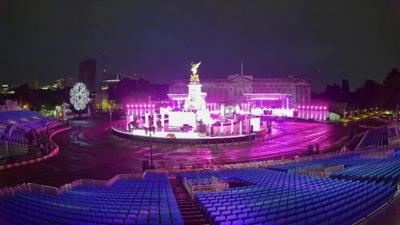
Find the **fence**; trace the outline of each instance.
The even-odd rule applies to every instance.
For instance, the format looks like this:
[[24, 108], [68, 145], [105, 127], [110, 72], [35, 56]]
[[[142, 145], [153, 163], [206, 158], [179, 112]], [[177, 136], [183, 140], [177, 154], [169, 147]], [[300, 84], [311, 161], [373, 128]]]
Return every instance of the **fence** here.
[[119, 174], [108, 180], [83, 179], [79, 179], [72, 182], [64, 185], [59, 188], [43, 185], [32, 183], [26, 183], [12, 187], [7, 187], [0, 190], [0, 197], [4, 197], [11, 196], [19, 192], [33, 192], [38, 193], [55, 196], [59, 195], [70, 190], [75, 187], [82, 186], [110, 186], [117, 181], [121, 179], [142, 179], [144, 175], [140, 174]]
[[184, 178], [183, 183], [184, 186], [187, 191], [192, 198], [194, 198], [195, 193], [200, 192], [222, 192], [228, 189], [230, 185], [226, 182], [212, 175], [210, 183], [204, 184], [193, 184], [186, 179], [188, 178]]
[[319, 176], [317, 177], [328, 177], [333, 173], [341, 171], [344, 169], [344, 165], [337, 165], [333, 166], [326, 166], [314, 168], [310, 168], [304, 167], [306, 168], [299, 167], [301, 168], [296, 168], [295, 173], [298, 175]]

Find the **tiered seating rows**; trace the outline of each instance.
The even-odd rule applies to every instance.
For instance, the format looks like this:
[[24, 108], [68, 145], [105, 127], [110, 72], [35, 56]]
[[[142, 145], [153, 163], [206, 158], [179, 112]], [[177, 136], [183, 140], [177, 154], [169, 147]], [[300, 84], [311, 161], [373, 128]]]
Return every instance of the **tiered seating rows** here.
[[52, 121], [47, 118], [39, 113], [27, 110], [19, 110], [21, 111], [0, 112], [0, 123], [8, 125], [16, 125], [26, 131], [37, 129], [40, 129], [44, 127]]
[[397, 135], [397, 131], [396, 127], [392, 126], [390, 127], [388, 127], [388, 137], [391, 138], [396, 137]]
[[375, 147], [388, 145], [388, 134], [387, 127], [385, 126], [380, 128], [369, 130], [366, 135], [363, 139], [359, 146], [359, 148], [363, 148], [370, 147], [374, 146]]
[[332, 177], [337, 178], [356, 179], [360, 180], [381, 181], [391, 183], [395, 183], [400, 182], [400, 160], [396, 157], [390, 157], [386, 158], [380, 159], [370, 163], [361, 164], [347, 169], [341, 172], [332, 175]]
[[0, 218], [5, 218], [5, 222], [9, 222], [13, 224], [124, 224], [184, 224], [176, 202], [173, 192], [166, 175], [152, 175], [148, 175], [142, 180], [119, 180], [109, 187], [91, 187], [85, 186], [77, 187], [57, 197], [30, 192], [17, 194], [13, 197], [0, 200]]
[[328, 179], [296, 175], [262, 169], [255, 170], [236, 170], [211, 173], [191, 173], [181, 174], [181, 178], [186, 178], [193, 181], [199, 178], [205, 180], [211, 175], [227, 180], [232, 179], [242, 180], [254, 185], [241, 188], [234, 188], [224, 192], [214, 193], [196, 193], [196, 199], [213, 224], [244, 224], [259, 223], [282, 224], [351, 224], [376, 209], [393, 195], [395, 189], [389, 185], [379, 184], [372, 184], [365, 182]]
[[358, 154], [353, 154], [343, 157], [336, 157], [329, 159], [324, 159], [308, 161], [305, 161], [281, 165], [270, 167], [271, 170], [281, 171], [290, 173], [295, 171], [298, 168], [318, 168], [324, 166], [344, 165], [345, 168], [354, 166], [362, 164], [366, 164], [374, 162], [380, 160], [378, 159], [364, 159]]

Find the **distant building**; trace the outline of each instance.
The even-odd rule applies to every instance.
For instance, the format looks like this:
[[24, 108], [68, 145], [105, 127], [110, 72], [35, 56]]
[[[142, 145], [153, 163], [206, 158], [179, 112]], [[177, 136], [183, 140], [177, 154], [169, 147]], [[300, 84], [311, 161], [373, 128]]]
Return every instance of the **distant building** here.
[[79, 68], [79, 81], [84, 83], [92, 93], [94, 91], [96, 90], [96, 60], [94, 59], [88, 59], [81, 62]]
[[[248, 100], [248, 96], [252, 96], [256, 94], [266, 98], [269, 96], [288, 96], [290, 107], [294, 107], [300, 105], [309, 104], [311, 99], [311, 82], [306, 79], [298, 77], [290, 76], [286, 78], [255, 78], [250, 75], [231, 75], [226, 78], [218, 79], [202, 79], [201, 82], [203, 91], [207, 93], [207, 102], [234, 103], [239, 103]], [[172, 84], [169, 88], [169, 94], [185, 94], [187, 91], [188, 80], [182, 79], [180, 80], [174, 80]]]
[[36, 79], [34, 80], [33, 81], [33, 90], [37, 90], [40, 89], [39, 81]]
[[2, 84], [1, 86], [0, 93], [4, 95], [10, 95], [15, 93], [15, 91], [7, 84]]
[[120, 108], [120, 104], [119, 106], [114, 100], [109, 99], [108, 90], [111, 86], [118, 84], [121, 80], [121, 76], [117, 74], [112, 75], [110, 74], [104, 74], [104, 78], [101, 82], [100, 84], [101, 88], [100, 91], [95, 92], [94, 95], [94, 106], [96, 111], [106, 112], [110, 111], [114, 111]]
[[[135, 96], [139, 95], [141, 96], [144, 92], [148, 92], [149, 85], [155, 90], [154, 93], [157, 94], [162, 90], [157, 86], [153, 86], [156, 84], [142, 85], [147, 82], [143, 82], [143, 77], [135, 74], [119, 73], [109, 74], [105, 75], [104, 79], [100, 83], [100, 91], [97, 91], [93, 94], [94, 98], [94, 107], [96, 111], [100, 111], [104, 112], [111, 111], [115, 111], [121, 109], [121, 105], [115, 101], [111, 99], [108, 94], [108, 90], [113, 87], [119, 85], [121, 81], [128, 81], [140, 83], [135, 86], [140, 87], [142, 93], [135, 93]], [[133, 84], [132, 88], [135, 88]], [[151, 95], [150, 98], [151, 100]]]

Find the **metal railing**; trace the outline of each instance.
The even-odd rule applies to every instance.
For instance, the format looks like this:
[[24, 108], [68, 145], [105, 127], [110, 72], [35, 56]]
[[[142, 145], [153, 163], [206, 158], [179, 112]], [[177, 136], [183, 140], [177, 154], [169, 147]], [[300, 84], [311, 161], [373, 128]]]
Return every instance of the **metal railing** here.
[[50, 186], [37, 184], [33, 183], [26, 183], [12, 187], [7, 187], [0, 190], [0, 197], [4, 197], [11, 196], [19, 192], [33, 192], [38, 193], [55, 196], [59, 195], [68, 191], [75, 187], [82, 186], [110, 186], [117, 181], [123, 179], [143, 179], [143, 174], [118, 174], [108, 180], [84, 179], [79, 179], [72, 182], [64, 185], [58, 188]]

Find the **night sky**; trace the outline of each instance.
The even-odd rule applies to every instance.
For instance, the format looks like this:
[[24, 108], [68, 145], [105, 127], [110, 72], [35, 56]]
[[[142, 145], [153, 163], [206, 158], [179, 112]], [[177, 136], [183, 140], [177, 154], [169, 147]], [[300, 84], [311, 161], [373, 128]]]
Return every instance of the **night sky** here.
[[366, 78], [382, 81], [391, 68], [400, 66], [400, 0], [265, 0], [223, 1], [209, 0], [197, 1], [187, 0], [183, 1], [151, 0], [136, 1], [98, 0], [89, 1], [81, 0], [16, 0], [0, 0], [0, 81], [17, 85], [27, 81], [30, 85], [35, 77], [43, 84], [51, 82], [58, 78], [70, 74], [77, 77], [79, 62], [90, 57], [100, 59], [103, 52], [106, 56], [109, 72], [121, 72], [141, 74], [147, 79], [159, 83], [168, 83], [172, 79], [189, 77], [191, 60], [203, 62], [199, 70], [200, 78], [223, 77], [227, 75], [240, 72], [240, 59], [244, 61], [245, 73], [261, 77], [284, 77], [288, 75], [300, 75], [312, 80], [314, 90], [321, 90], [329, 83], [338, 82], [343, 78], [349, 79], [352, 90], [361, 85]]

